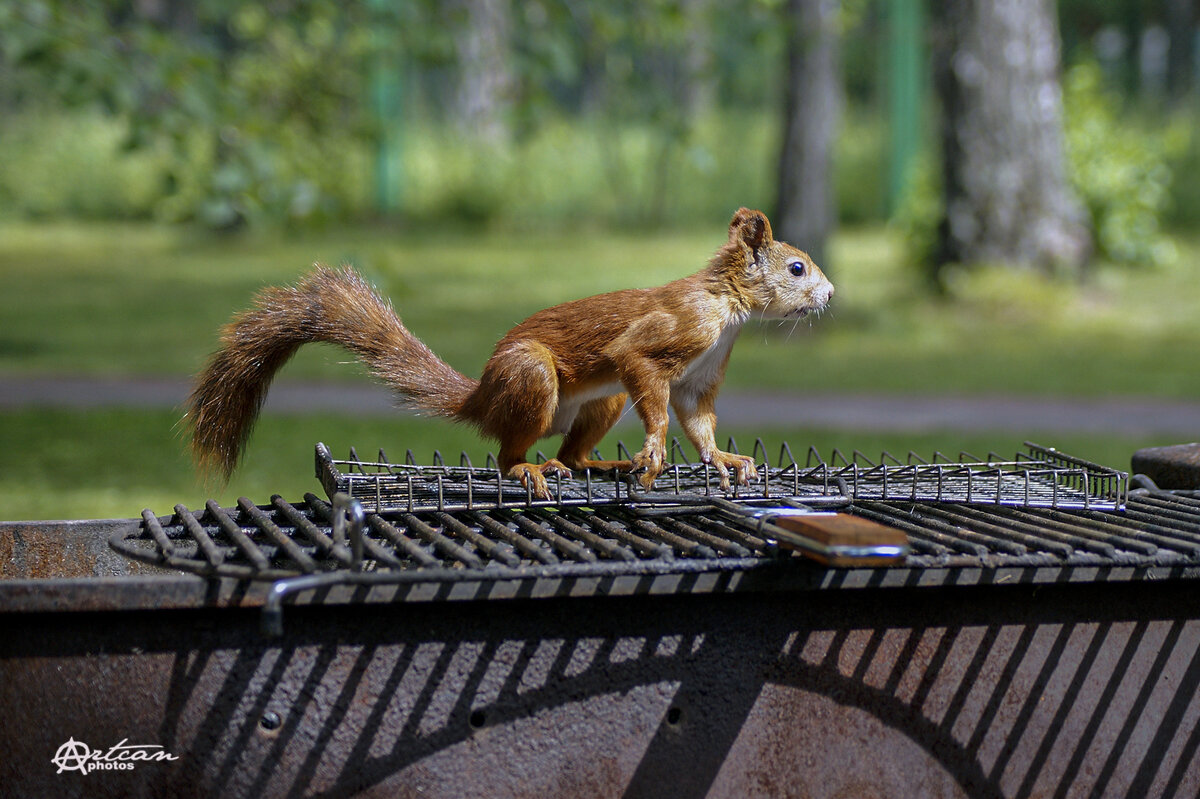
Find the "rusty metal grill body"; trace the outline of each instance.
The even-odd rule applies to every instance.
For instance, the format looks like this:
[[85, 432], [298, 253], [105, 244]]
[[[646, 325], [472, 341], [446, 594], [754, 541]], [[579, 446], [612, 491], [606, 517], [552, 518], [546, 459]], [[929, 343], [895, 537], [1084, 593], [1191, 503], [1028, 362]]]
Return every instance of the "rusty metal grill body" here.
[[[1055, 501], [995, 502], [991, 492], [966, 497], [918, 497], [878, 494], [884, 471], [873, 489], [851, 493], [835, 477], [814, 503], [905, 530], [912, 548], [904, 563], [888, 568], [829, 569], [782, 550], [717, 496], [651, 495], [554, 507], [523, 500], [451, 508], [443, 480], [440, 506], [414, 505], [367, 512], [358, 549], [326, 499], [251, 501], [106, 523], [0, 526], [0, 611], [9, 633], [0, 645], [0, 783], [16, 796], [661, 796], [665, 785], [677, 796], [1196, 796], [1200, 789], [1200, 494], [1118, 486], [1090, 494], [1086, 508]], [[103, 774], [56, 774], [50, 759], [69, 736], [101, 748], [126, 740], [161, 746], [179, 760]], [[287, 624], [273, 637], [261, 634], [261, 609], [289, 596]], [[742, 490], [734, 505], [778, 504], [783, 498]]]

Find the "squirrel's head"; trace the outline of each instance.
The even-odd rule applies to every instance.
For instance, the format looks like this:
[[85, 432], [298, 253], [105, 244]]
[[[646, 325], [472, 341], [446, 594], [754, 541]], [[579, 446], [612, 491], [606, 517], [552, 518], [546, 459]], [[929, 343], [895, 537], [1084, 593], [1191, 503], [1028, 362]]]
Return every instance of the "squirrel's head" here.
[[773, 238], [770, 223], [762, 212], [742, 207], [735, 213], [730, 224], [728, 242], [718, 255], [722, 273], [734, 284], [738, 293], [749, 301], [754, 312], [770, 318], [805, 316], [810, 312], [824, 310], [834, 292], [833, 286], [807, 253]]

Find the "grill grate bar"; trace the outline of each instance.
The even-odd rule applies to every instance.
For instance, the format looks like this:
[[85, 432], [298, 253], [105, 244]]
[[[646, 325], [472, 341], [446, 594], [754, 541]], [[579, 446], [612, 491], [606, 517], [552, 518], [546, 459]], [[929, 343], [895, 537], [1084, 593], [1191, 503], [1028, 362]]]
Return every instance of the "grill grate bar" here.
[[656, 523], [684, 537], [708, 546], [722, 554], [734, 557], [746, 557], [752, 555], [751, 551], [741, 544], [718, 535], [709, 533], [692, 524], [688, 523], [681, 518], [664, 516], [656, 519]]
[[768, 551], [774, 553], [777, 549], [777, 542], [769, 541], [735, 525], [729, 524], [719, 518], [703, 519], [697, 523], [707, 528], [716, 536], [732, 539], [751, 551]]
[[247, 558], [254, 569], [264, 571], [271, 567], [268, 559], [260, 548], [255, 545], [244, 532], [239, 524], [222, 509], [216, 501], [209, 499], [206, 504], [206, 510], [233, 543]]
[[1190, 537], [1195, 536], [1200, 541], [1200, 530], [1194, 533], [1186, 524], [1186, 517], [1172, 509], [1148, 507], [1149, 503], [1143, 502], [1135, 502], [1128, 510], [1129, 518], [1148, 520], [1176, 530], [1181, 536]]
[[[1154, 517], [1136, 518], [1126, 511], [1121, 519], [1131, 534], [1154, 543], [1161, 549], [1171, 550], [1193, 557], [1200, 557], [1200, 545], [1195, 541], [1180, 537], [1174, 528], [1146, 520]], [[1088, 520], [1103, 518], [1102, 514], [1087, 515]]]
[[560, 529], [611, 559], [629, 561], [636, 560], [636, 555], [627, 547], [621, 545], [615, 541], [598, 535], [586, 529], [572, 520], [561, 515], [544, 509], [540, 509], [534, 512], [537, 516], [556, 528]]
[[218, 547], [195, 515], [182, 504], [177, 504], [174, 509], [176, 516], [184, 527], [187, 533], [191, 535], [196, 542], [199, 550], [204, 556], [208, 564], [212, 567], [217, 567], [223, 564], [225, 557], [223, 551]]
[[1080, 541], [1084, 549], [1089, 542], [1100, 547], [1094, 551], [1111, 556], [1115, 549], [1126, 550], [1149, 556], [1158, 552], [1158, 546], [1150, 540], [1144, 541], [1129, 535], [1127, 530], [1117, 525], [1099, 521], [1083, 524], [1079, 516], [1070, 516], [1060, 511], [1044, 511], [1038, 514], [1007, 508], [996, 512], [1005, 517], [1026, 523], [1028, 529], [1038, 532], [1056, 530], [1068, 535], [1072, 541]]
[[308, 518], [295, 507], [276, 494], [271, 497], [271, 507], [279, 516], [308, 540], [315, 549], [319, 558], [331, 558], [341, 567], [351, 567], [353, 563], [352, 554], [347, 547], [335, 544], [331, 538], [327, 536]]
[[561, 561], [551, 548], [539, 545], [525, 536], [511, 529], [504, 523], [481, 511], [468, 512], [468, 516], [472, 518], [485, 530], [499, 537], [512, 545], [524, 555], [543, 564], [550, 565], [557, 564]]
[[[658, 539], [672, 547], [676, 555], [681, 554], [691, 558], [713, 558], [717, 555], [712, 548], [706, 545], [689, 540], [673, 532], [664, 529], [645, 519], [637, 518], [621, 519], [631, 528], [639, 531], [645, 536]], [[602, 512], [611, 520], [621, 515], [606, 507]]]
[[1141, 515], [1151, 515], [1176, 528], [1190, 539], [1200, 540], [1200, 524], [1198, 524], [1195, 510], [1189, 510], [1186, 503], [1153, 495], [1145, 495], [1136, 497], [1132, 504], [1131, 512]]
[[1141, 501], [1151, 499], [1155, 500], [1155, 504], [1160, 504], [1180, 510], [1191, 512], [1200, 512], [1200, 497], [1196, 496], [1196, 492], [1167, 492], [1160, 489], [1137, 494], [1137, 499]]
[[490, 559], [511, 567], [519, 566], [520, 558], [514, 551], [510, 544], [501, 544], [486, 537], [452, 515], [445, 512], [436, 512], [432, 515], [446, 530], [450, 531], [456, 536], [468, 542]]
[[1126, 514], [1130, 522], [1143, 526], [1147, 529], [1165, 537], [1168, 537], [1180, 542], [1185, 542], [1193, 547], [1200, 547], [1200, 534], [1187, 529], [1180, 529], [1177, 524], [1173, 524], [1171, 519], [1158, 516], [1154, 513], [1136, 509], [1131, 509]]
[[952, 538], [957, 538], [983, 547], [985, 553], [998, 552], [1008, 555], [1023, 556], [1028, 552], [1027, 546], [1020, 541], [1010, 540], [1014, 538], [1027, 538], [1023, 536], [1013, 536], [1006, 533], [998, 537], [976, 529], [959, 524], [953, 517], [947, 518], [935, 512], [936, 505], [919, 505], [913, 504], [907, 518], [922, 525], [926, 528], [943, 534]]
[[[416, 561], [418, 566], [427, 567], [436, 567], [442, 565], [441, 561], [432, 555], [423, 547], [412, 539], [390, 522], [377, 515], [372, 514], [367, 521], [369, 528], [406, 555]], [[404, 567], [403, 561], [399, 561], [391, 565]], [[364, 544], [371, 540], [367, 537], [364, 537]]]
[[573, 508], [565, 511], [574, 521], [586, 523], [599, 533], [624, 543], [641, 555], [648, 558], [674, 559], [674, 551], [668, 544], [651, 540], [633, 533], [626, 528], [607, 518], [599, 512], [586, 512]]
[[1012, 529], [1036, 539], [1040, 536], [1049, 539], [1058, 546], [1056, 554], [1066, 557], [1073, 551], [1077, 550], [1090, 552], [1109, 558], [1116, 557], [1116, 548], [1112, 539], [1102, 541], [1090, 536], [1073, 534], [1029, 515], [1024, 517], [1006, 513], [1001, 509], [984, 511], [980, 509], [977, 514], [985, 518], [989, 527], [996, 529]]
[[912, 547], [916, 552], [938, 556], [945, 556], [953, 551], [975, 557], [981, 557], [989, 553], [988, 548], [983, 544], [927, 527], [909, 519], [915, 512], [915, 505], [907, 514], [880, 503], [867, 501], [854, 504], [855, 513], [873, 521], [899, 528], [907, 533]]
[[591, 563], [598, 560], [596, 554], [578, 543], [567, 538], [551, 529], [545, 523], [541, 523], [519, 512], [505, 511], [503, 514], [519, 528], [527, 534], [544, 541], [553, 547], [560, 553], [575, 561]]
[[142, 511], [143, 525], [150, 533], [159, 550], [168, 560], [175, 556], [175, 547], [170, 541], [157, 517], [148, 509]]
[[[957, 506], [940, 506], [936, 508], [929, 508], [930, 512], [945, 516], [978, 532], [1015, 541], [1031, 551], [1049, 552], [1061, 557], [1069, 557], [1076, 549], [1085, 548], [1081, 545], [1092, 543], [1084, 540], [1055, 533], [1049, 530], [1040, 530], [1034, 526], [1019, 522], [1004, 523], [1004, 519], [998, 519], [982, 509], [964, 509]], [[1114, 551], [1109, 546], [1106, 551], [1110, 556]]]
[[240, 497], [237, 503], [238, 507], [246, 517], [252, 521], [273, 543], [284, 551], [290, 560], [306, 573], [312, 573], [318, 570], [316, 562], [308, 555], [271, 520], [263, 511], [258, 508], [247, 497]]
[[407, 529], [415, 533], [421, 538], [429, 543], [444, 555], [457, 561], [469, 568], [483, 568], [483, 563], [478, 556], [448, 538], [436, 529], [412, 514], [405, 513], [400, 515], [400, 519], [405, 523]]

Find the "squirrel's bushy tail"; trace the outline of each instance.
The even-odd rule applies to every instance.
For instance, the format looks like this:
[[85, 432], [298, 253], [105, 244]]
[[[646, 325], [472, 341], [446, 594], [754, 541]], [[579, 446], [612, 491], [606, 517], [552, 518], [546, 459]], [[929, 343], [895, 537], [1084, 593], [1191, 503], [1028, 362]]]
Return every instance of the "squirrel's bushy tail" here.
[[235, 317], [223, 330], [220, 350], [214, 354], [198, 377], [188, 401], [187, 419], [193, 454], [202, 472], [218, 472], [226, 481], [236, 466], [266, 396], [271, 379], [304, 343], [317, 342], [335, 343], [355, 353], [410, 406], [441, 416], [455, 418], [477, 383], [448, 366], [402, 325], [392, 308], [352, 268], [333, 269], [319, 265], [296, 286], [266, 288], [258, 295], [252, 308]]

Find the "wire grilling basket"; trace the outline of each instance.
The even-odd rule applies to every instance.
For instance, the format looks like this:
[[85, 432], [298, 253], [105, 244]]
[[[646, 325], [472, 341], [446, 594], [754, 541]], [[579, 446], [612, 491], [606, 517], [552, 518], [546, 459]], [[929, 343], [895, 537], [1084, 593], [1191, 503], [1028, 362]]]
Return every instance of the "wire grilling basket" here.
[[[669, 462], [649, 493], [629, 473], [584, 471], [569, 478], [550, 478], [551, 500], [536, 499], [518, 480], [505, 478], [491, 454], [483, 466], [475, 466], [464, 453], [456, 466], [435, 452], [432, 465], [418, 465], [410, 450], [402, 462], [393, 462], [381, 448], [375, 460], [362, 459], [352, 447], [348, 459], [335, 459], [323, 443], [316, 446], [316, 474], [331, 499], [340, 491], [359, 501], [370, 512], [445, 511], [544, 506], [596, 506], [634, 502], [688, 502], [704, 497], [722, 497], [736, 501], [791, 500], [811, 505], [840, 504], [853, 499], [996, 505], [1030, 508], [1122, 510], [1129, 496], [1128, 474], [1029, 442], [1011, 458], [990, 451], [984, 459], [963, 452], [953, 459], [937, 451], [929, 460], [910, 452], [901, 459], [887, 452], [874, 459], [856, 450], [848, 456], [836, 449], [827, 458], [811, 446], [802, 460], [795, 457], [788, 443], [782, 443], [775, 464], [771, 464], [765, 443], [757, 439], [752, 452], [760, 475], [748, 485], [722, 490], [718, 471], [709, 464], [689, 461], [677, 439], [669, 450]], [[618, 459], [630, 459], [629, 450], [619, 442]], [[738, 452], [736, 442], [730, 439], [729, 451]]]

